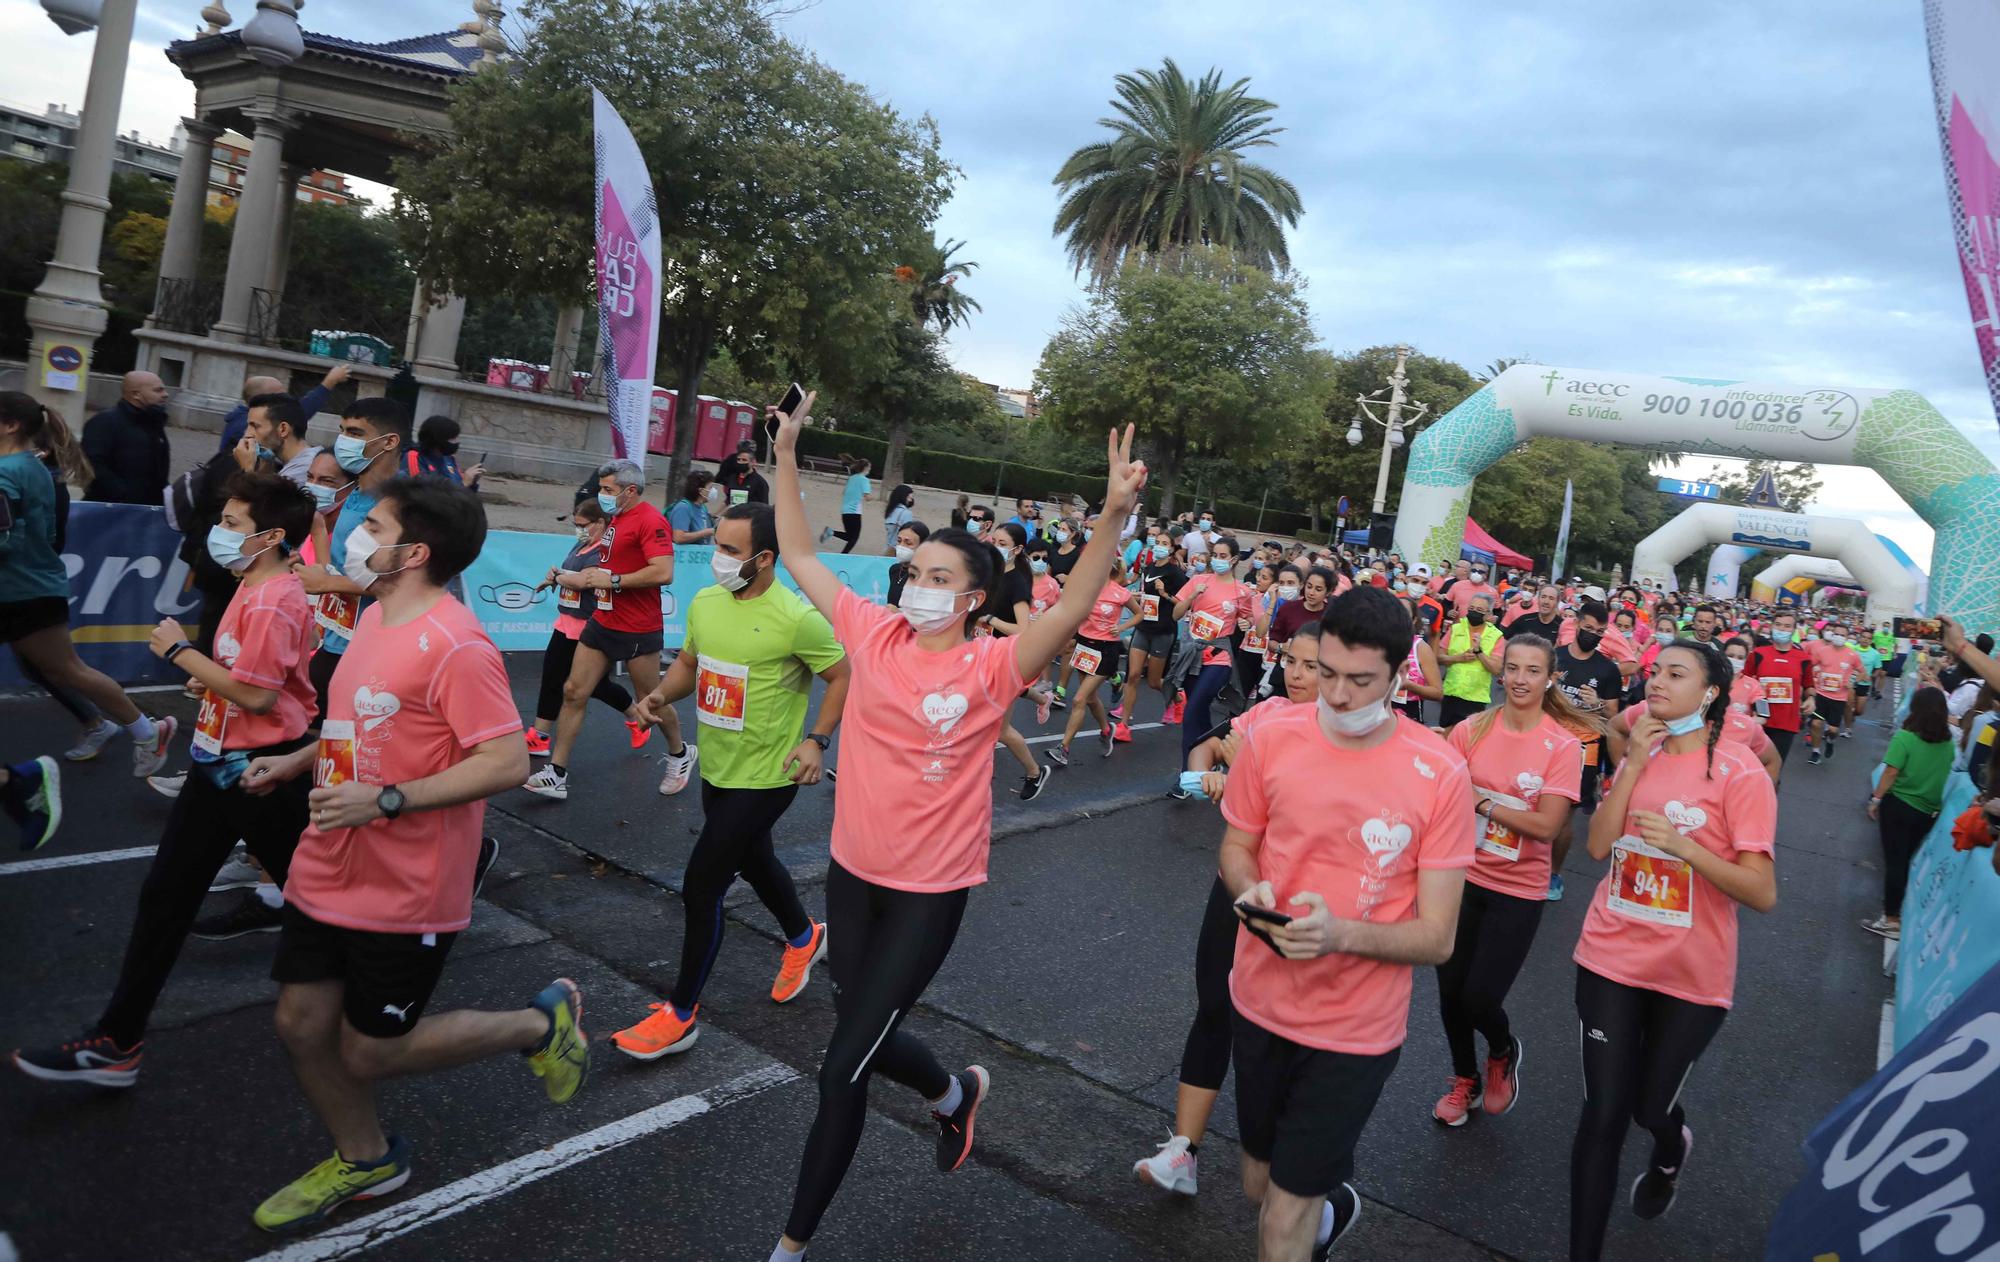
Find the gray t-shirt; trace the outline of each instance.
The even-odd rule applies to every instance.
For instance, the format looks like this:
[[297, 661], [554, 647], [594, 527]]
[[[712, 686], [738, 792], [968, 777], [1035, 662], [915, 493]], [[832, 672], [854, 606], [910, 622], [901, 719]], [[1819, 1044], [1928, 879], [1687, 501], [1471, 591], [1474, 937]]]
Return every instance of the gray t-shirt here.
[[306, 485], [310, 465], [322, 449], [315, 446], [307, 446], [291, 459], [285, 462], [280, 470], [281, 476], [301, 487]]

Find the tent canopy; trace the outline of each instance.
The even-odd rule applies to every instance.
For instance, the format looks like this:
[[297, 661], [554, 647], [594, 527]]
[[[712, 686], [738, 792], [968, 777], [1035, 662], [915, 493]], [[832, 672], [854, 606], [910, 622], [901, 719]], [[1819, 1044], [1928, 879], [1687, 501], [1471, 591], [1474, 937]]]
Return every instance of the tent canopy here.
[[[1475, 521], [1468, 516], [1465, 527], [1462, 553], [1467, 554], [1467, 559], [1489, 559], [1499, 564], [1526, 570], [1534, 568], [1532, 560], [1498, 542]], [[1476, 558], [1469, 554], [1485, 554]]]

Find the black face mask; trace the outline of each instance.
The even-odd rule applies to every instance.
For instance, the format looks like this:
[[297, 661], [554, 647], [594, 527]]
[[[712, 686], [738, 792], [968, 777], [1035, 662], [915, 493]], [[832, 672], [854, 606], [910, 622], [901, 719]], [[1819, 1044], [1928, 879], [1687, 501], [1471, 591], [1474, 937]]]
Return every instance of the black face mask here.
[[456, 441], [440, 445], [440, 451], [446, 455], [455, 455], [459, 449], [459, 445]]
[[1593, 652], [1602, 641], [1603, 636], [1601, 632], [1578, 630], [1575, 637], [1577, 647], [1585, 653]]
[[1476, 627], [1483, 625], [1487, 620], [1487, 615], [1485, 611], [1475, 609], [1467, 611], [1466, 618], [1469, 625]]

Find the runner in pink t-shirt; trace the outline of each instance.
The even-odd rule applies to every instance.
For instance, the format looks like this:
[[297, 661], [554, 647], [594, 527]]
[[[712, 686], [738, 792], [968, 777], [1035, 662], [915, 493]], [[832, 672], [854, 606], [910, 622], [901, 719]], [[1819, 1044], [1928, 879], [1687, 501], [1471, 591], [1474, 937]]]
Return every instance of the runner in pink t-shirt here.
[[1832, 756], [1834, 749], [1833, 740], [1842, 737], [1853, 683], [1858, 678], [1866, 681], [1865, 667], [1856, 649], [1849, 644], [1842, 627], [1827, 624], [1822, 639], [1815, 641], [1814, 708], [1808, 733], [1809, 763], [1815, 765]]
[[1132, 591], [1124, 586], [1125, 566], [1115, 553], [1110, 562], [1110, 572], [1076, 635], [1068, 661], [1079, 673], [1078, 689], [1071, 702], [1061, 741], [1050, 749], [1050, 759], [1060, 766], [1069, 766], [1072, 746], [1087, 713], [1099, 723], [1098, 734], [1102, 757], [1109, 758], [1114, 750], [1115, 721], [1111, 718], [1100, 693], [1102, 686], [1116, 674], [1126, 655], [1120, 636], [1143, 620], [1142, 610]]
[[[1134, 1174], [1168, 1191], [1191, 1196], [1197, 1191], [1197, 1152], [1230, 1063], [1233, 1006], [1229, 993], [1229, 980], [1240, 922], [1227, 887], [1218, 875], [1211, 888], [1198, 934], [1195, 964], [1197, 1012], [1186, 1036], [1178, 1081], [1173, 1135], [1152, 1154], [1135, 1162]], [[1285, 695], [1268, 698], [1229, 720], [1227, 735], [1207, 737], [1192, 753], [1183, 780], [1199, 776], [1201, 796], [1220, 803], [1226, 792], [1226, 771], [1248, 734], [1261, 723], [1316, 700], [1318, 688], [1319, 623], [1306, 623], [1279, 651]]]
[[1464, 761], [1433, 733], [1391, 710], [1395, 683], [1407, 652], [1410, 616], [1393, 597], [1365, 587], [1330, 601], [1321, 621], [1319, 694], [1313, 707], [1298, 706], [1257, 724], [1242, 743], [1223, 804], [1222, 876], [1244, 918], [1229, 987], [1239, 1016], [1234, 1052], [1245, 1191], [1261, 1204], [1259, 1248], [1265, 1256], [1298, 1257], [1349, 1229], [1360, 1203], [1350, 1183], [1355, 1145], [1407, 1034], [1412, 965], [1448, 958], [1475, 836], [1474, 801]]
[[[1199, 672], [1187, 695], [1181, 722], [1183, 771], [1190, 767], [1189, 756], [1213, 725], [1211, 706], [1229, 682], [1234, 670], [1232, 642], [1240, 618], [1250, 610], [1254, 597], [1253, 589], [1233, 577], [1238, 557], [1235, 539], [1222, 536], [1211, 543], [1208, 574], [1193, 578], [1179, 591], [1174, 610], [1176, 620], [1184, 618], [1190, 640], [1202, 646]], [[1177, 783], [1172, 795], [1185, 798], [1186, 792]]]
[[1679, 645], [1662, 651], [1647, 691], [1649, 713], [1635, 724], [1629, 749], [1589, 833], [1590, 854], [1611, 867], [1593, 898], [1575, 954], [1585, 1105], [1571, 1156], [1571, 1255], [1598, 1257], [1612, 1206], [1625, 1131], [1635, 1121], [1653, 1136], [1653, 1152], [1630, 1197], [1641, 1218], [1658, 1217], [1671, 1203], [1693, 1139], [1678, 1098], [1693, 1064], [1718, 1030], [1732, 1001], [1737, 949], [1737, 904], [1768, 912], [1778, 900], [1772, 857], [1776, 819], [1776, 790], [1743, 747], [1720, 733], [1732, 676], [1718, 654]]
[[[1568, 725], [1591, 727], [1594, 721], [1575, 709], [1555, 679], [1555, 648], [1537, 636], [1510, 641], [1502, 663], [1503, 703], [1453, 726], [1446, 739], [1467, 762], [1476, 799], [1476, 853], [1461, 903], [1452, 956], [1437, 968], [1441, 1012], [1453, 1068], [1446, 1092], [1433, 1107], [1433, 1119], [1453, 1128], [1464, 1125], [1476, 1103], [1490, 1116], [1510, 1112], [1518, 1094], [1522, 1049], [1504, 1010], [1505, 999], [1526, 958], [1548, 898], [1553, 844], [1581, 796], [1582, 746]], [[1488, 1052], [1482, 1084], [1476, 1059], [1475, 1031], [1486, 1039]]]
[[479, 874], [492, 859], [480, 837], [485, 799], [522, 782], [529, 760], [502, 659], [475, 616], [445, 593], [445, 586], [477, 555], [485, 537], [484, 512], [473, 492], [442, 478], [391, 478], [345, 544], [343, 574], [372, 598], [329, 684], [329, 705], [316, 746], [251, 761], [243, 776], [245, 791], [260, 795], [311, 773], [310, 820], [290, 869], [281, 936], [271, 974], [280, 984], [276, 1021], [306, 1096], [332, 1134], [336, 1155], [259, 1206], [254, 1219], [270, 1232], [305, 1228], [348, 1199], [380, 1195], [408, 1182], [409, 1148], [380, 1125], [372, 1084], [381, 1079], [520, 1050], [554, 1102], [570, 1100], [583, 1084], [589, 1049], [580, 1025], [581, 993], [569, 979], [556, 979], [522, 1009], [424, 1015], [455, 937], [468, 923]]
[[[854, 666], [844, 721], [825, 897], [831, 971], [840, 1002], [819, 1075], [819, 1099], [780, 1249], [796, 1254], [810, 1240], [852, 1160], [864, 1124], [869, 1077], [877, 1070], [927, 1098], [938, 1126], [938, 1166], [947, 1172], [964, 1163], [973, 1142], [975, 1116], [990, 1082], [979, 1065], [948, 1074], [921, 1040], [899, 1028], [950, 951], [971, 887], [984, 882], [992, 831], [994, 742], [1021, 690], [1083, 625], [1111, 573], [1116, 531], [1099, 527], [1078, 556], [1061, 600], [1010, 637], [971, 638], [971, 623], [997, 599], [1001, 559], [993, 547], [958, 529], [939, 530], [915, 550], [897, 609], [878, 607], [853, 594], [818, 557], [802, 503], [796, 453], [798, 435], [816, 396], [810, 392], [789, 416], [770, 408], [776, 464], [773, 495], [782, 561], [801, 591], [830, 621]], [[1124, 522], [1145, 484], [1145, 465], [1131, 461], [1132, 427], [1108, 442], [1109, 475], [1100, 522]]]

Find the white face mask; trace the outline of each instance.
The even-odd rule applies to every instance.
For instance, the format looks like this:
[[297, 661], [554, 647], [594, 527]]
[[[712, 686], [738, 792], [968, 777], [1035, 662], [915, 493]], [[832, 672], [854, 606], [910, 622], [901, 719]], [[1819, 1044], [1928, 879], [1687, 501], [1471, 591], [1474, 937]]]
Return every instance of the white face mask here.
[[1287, 584], [1281, 584], [1276, 588], [1278, 596], [1281, 600], [1294, 600], [1300, 597], [1301, 591], [1298, 586]]
[[1003, 564], [1011, 559], [1014, 551], [1012, 547], [1004, 545], [994, 545], [997, 551]]
[[895, 549], [896, 560], [900, 563], [908, 563], [912, 557], [915, 550], [911, 547], [898, 544]]
[[[364, 524], [352, 530], [346, 541], [342, 567], [343, 574], [360, 587], [367, 588], [384, 575], [369, 568], [368, 562], [374, 553], [384, 548], [402, 548], [409, 544], [382, 545], [370, 534]], [[399, 573], [403, 567], [385, 573]]]
[[1745, 659], [1736, 658], [1732, 656], [1725, 659], [1729, 662], [1732, 673], [1740, 673], [1745, 663]]
[[1370, 734], [1391, 717], [1389, 702], [1392, 692], [1376, 703], [1350, 711], [1336, 711], [1321, 695], [1318, 700], [1318, 710], [1323, 729], [1348, 738], [1360, 738]]
[[580, 526], [575, 528], [574, 532], [577, 539], [580, 544], [586, 544], [590, 542], [591, 534], [591, 528], [588, 526]]
[[742, 573], [746, 562], [722, 553], [718, 550], [711, 556], [711, 570], [716, 583], [727, 591], [736, 592], [748, 585], [758, 574], [754, 567], [748, 575]]
[[921, 635], [943, 631], [958, 621], [957, 598], [964, 594], [944, 588], [916, 585], [907, 586], [899, 597], [898, 608], [914, 631]]

